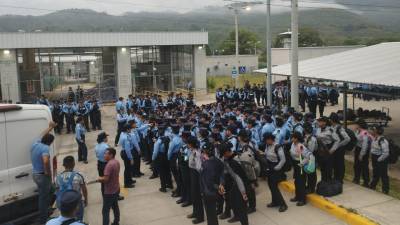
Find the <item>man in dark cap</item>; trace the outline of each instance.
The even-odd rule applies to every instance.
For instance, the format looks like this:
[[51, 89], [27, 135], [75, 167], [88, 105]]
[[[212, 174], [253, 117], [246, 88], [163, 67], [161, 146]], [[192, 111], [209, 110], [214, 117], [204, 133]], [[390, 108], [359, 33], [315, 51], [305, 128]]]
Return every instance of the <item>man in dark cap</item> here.
[[[224, 161], [225, 174], [224, 185], [220, 185], [220, 194], [225, 193], [225, 187], [230, 185], [230, 189], [228, 192], [228, 196], [230, 203], [235, 216], [228, 220], [229, 223], [232, 223], [240, 221], [241, 225], [249, 225], [248, 219], [247, 208], [247, 204], [248, 198], [246, 192], [246, 187], [249, 183], [246, 175], [239, 162], [234, 159], [235, 155], [231, 148], [231, 143], [224, 143], [219, 146], [219, 152], [223, 155]], [[226, 215], [229, 212], [225, 212]]]
[[60, 198], [60, 202], [59, 209], [61, 213], [62, 214], [58, 217], [53, 219], [47, 222], [46, 225], [66, 225], [64, 224], [73, 225], [85, 225], [82, 223], [77, 221], [79, 220], [75, 218], [76, 214], [79, 208], [80, 207], [78, 207], [81, 201], [81, 195], [78, 191], [74, 190], [68, 190], [64, 192]]
[[218, 225], [217, 213], [217, 209], [216, 204], [219, 193], [218, 192], [218, 186], [220, 185], [223, 174], [224, 169], [224, 165], [220, 160], [215, 157], [214, 148], [209, 144], [205, 144], [201, 149], [202, 156], [204, 160], [202, 164], [202, 169], [200, 173], [200, 188], [202, 193], [203, 199], [204, 204], [207, 217], [207, 225]]

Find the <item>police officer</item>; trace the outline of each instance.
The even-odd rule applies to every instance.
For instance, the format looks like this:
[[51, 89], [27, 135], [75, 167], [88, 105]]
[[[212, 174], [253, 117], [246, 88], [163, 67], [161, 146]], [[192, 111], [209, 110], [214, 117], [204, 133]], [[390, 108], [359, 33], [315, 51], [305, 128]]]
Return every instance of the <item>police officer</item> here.
[[275, 136], [272, 134], [268, 134], [264, 137], [264, 141], [266, 145], [265, 152], [265, 156], [267, 160], [267, 167], [268, 185], [271, 193], [272, 199], [271, 203], [266, 206], [270, 208], [275, 207], [279, 207], [279, 212], [283, 212], [287, 210], [287, 205], [279, 189], [278, 185], [280, 180], [281, 180], [282, 174], [281, 172], [286, 160], [284, 152], [283, 147], [275, 142]]
[[131, 140], [130, 138], [132, 150], [131, 148], [131, 150], [134, 162], [133, 164], [132, 171], [132, 176], [135, 177], [140, 177], [143, 175], [145, 175], [140, 171], [141, 159], [141, 149], [139, 144], [140, 140], [136, 125], [136, 121], [135, 120], [131, 120], [128, 124], [131, 128], [130, 134]]
[[372, 140], [370, 135], [368, 132], [368, 127], [365, 121], [360, 118], [357, 122], [357, 144], [354, 153], [354, 174], [353, 183], [360, 184], [360, 178], [363, 177], [363, 186], [368, 187], [370, 182], [369, 169], [369, 159], [371, 144]]
[[240, 221], [241, 225], [249, 225], [248, 219], [246, 203], [248, 199], [245, 186], [249, 184], [249, 182], [239, 162], [234, 159], [235, 155], [232, 150], [232, 144], [226, 142], [219, 146], [219, 152], [223, 155], [224, 161], [224, 167], [227, 172], [226, 172], [224, 181], [224, 185], [220, 185], [220, 193], [225, 193], [225, 185], [229, 185], [231, 188], [228, 195], [230, 199], [232, 208], [235, 216], [228, 220], [229, 223], [232, 223]]
[[382, 126], [375, 126], [372, 130], [371, 135], [372, 133], [373, 139], [371, 145], [371, 155], [373, 171], [373, 177], [369, 187], [374, 190], [375, 190], [379, 180], [382, 180], [382, 192], [388, 195], [389, 191], [389, 186], [388, 167], [389, 147], [389, 143], [383, 135], [384, 131]]
[[83, 118], [84, 125], [87, 131], [90, 132], [89, 121], [89, 110], [86, 106], [82, 101], [80, 101], [77, 107], [77, 116], [79, 116]]
[[190, 169], [188, 164], [190, 153], [190, 151], [187, 145], [187, 141], [188, 139], [191, 135], [190, 131], [183, 131], [181, 135], [182, 140], [182, 144], [178, 154], [178, 159], [179, 171], [181, 179], [181, 198], [177, 200], [177, 204], [183, 204], [180, 206], [185, 207], [191, 205], [190, 180]]
[[121, 147], [121, 158], [123, 159], [124, 163], [124, 184], [125, 188], [132, 188], [135, 186], [133, 185], [134, 181], [132, 179], [132, 169], [134, 161], [133, 162], [132, 149], [132, 144], [130, 130], [131, 132], [131, 126], [127, 124], [125, 124], [121, 129], [121, 134], [119, 140], [119, 144]]
[[201, 150], [203, 159], [202, 168], [200, 174], [200, 186], [207, 218], [207, 225], [218, 225], [217, 210], [216, 205], [218, 196], [220, 195], [217, 188], [221, 183], [221, 179], [223, 175], [224, 165], [220, 160], [216, 158], [213, 146], [208, 144], [203, 146]]
[[303, 136], [300, 132], [296, 132], [292, 134], [292, 144], [290, 150], [290, 156], [291, 154], [295, 183], [295, 197], [289, 200], [292, 202], [297, 202], [296, 205], [299, 206], [304, 206], [306, 203], [306, 174], [304, 170], [303, 171], [303, 166], [308, 162], [311, 154], [307, 149], [302, 143], [304, 142]]
[[95, 99], [93, 99], [91, 103], [90, 112], [91, 117], [90, 120], [92, 124], [92, 127], [95, 131], [96, 129], [100, 130], [102, 129], [101, 122], [101, 115], [100, 106], [97, 100]]
[[120, 135], [122, 131], [122, 129], [127, 123], [128, 116], [124, 110], [119, 110], [117, 116], [117, 123], [118, 127], [117, 130], [117, 134], [115, 138], [115, 146], [118, 146], [119, 138], [120, 140]]
[[169, 165], [170, 170], [174, 178], [176, 185], [176, 190], [173, 191], [172, 197], [181, 197], [182, 183], [181, 177], [178, 170], [177, 161], [179, 150], [181, 149], [182, 145], [182, 140], [179, 134], [180, 127], [176, 124], [171, 125], [172, 133], [172, 138], [169, 144], [167, 156], [168, 157]]
[[188, 138], [187, 145], [191, 152], [189, 157], [190, 179], [191, 194], [193, 207], [193, 213], [187, 216], [187, 218], [192, 219], [192, 224], [198, 224], [204, 222], [204, 212], [201, 194], [200, 187], [200, 173], [202, 164], [201, 163], [201, 152], [198, 148], [198, 141], [196, 137], [192, 136]]
[[86, 164], [88, 164], [87, 157], [87, 148], [86, 144], [85, 139], [86, 130], [84, 126], [84, 122], [83, 117], [78, 117], [76, 122], [77, 124], [75, 130], [75, 138], [77, 142], [78, 146], [78, 161], [82, 161]]
[[159, 125], [158, 128], [158, 136], [157, 140], [154, 145], [153, 156], [152, 154], [152, 159], [155, 163], [156, 168], [157, 166], [157, 171], [159, 172], [161, 188], [158, 190], [161, 192], [167, 192], [167, 187], [172, 188], [172, 184], [171, 175], [168, 162], [167, 155], [168, 147], [170, 142], [169, 137], [165, 135], [165, 131], [166, 127], [163, 125]]
[[[304, 135], [305, 133], [304, 140], [304, 144], [307, 149], [312, 153], [315, 158], [317, 151], [318, 144], [316, 138], [313, 134], [313, 129], [312, 124], [309, 123], [305, 123], [304, 128]], [[314, 193], [315, 191], [317, 179], [317, 174], [315, 170], [313, 173], [311, 173], [307, 174], [306, 180], [306, 190], [310, 193]]]
[[332, 180], [332, 174], [333, 162], [332, 155], [337, 148], [340, 141], [339, 137], [337, 135], [330, 126], [330, 120], [326, 117], [322, 117], [317, 120], [318, 122], [318, 128], [316, 132], [316, 138], [320, 140], [319, 142], [322, 146], [318, 145], [318, 155], [317, 160], [321, 170], [321, 180], [328, 182]]
[[342, 183], [343, 183], [344, 176], [345, 172], [345, 158], [344, 158], [346, 151], [345, 146], [349, 143], [351, 139], [350, 138], [343, 127], [340, 125], [340, 121], [339, 116], [335, 113], [330, 114], [330, 119], [332, 124], [331, 128], [333, 129], [333, 136], [337, 136], [339, 139], [336, 149], [335, 146], [333, 148], [335, 149], [332, 155], [333, 155], [333, 173], [334, 179]]
[[[97, 141], [97, 143], [95, 147], [95, 152], [97, 160], [97, 166], [98, 174], [100, 177], [104, 176], [104, 169], [107, 163], [105, 159], [104, 160], [104, 155], [107, 150], [110, 146], [107, 144], [108, 140], [108, 134], [104, 132], [100, 132], [102, 133], [98, 134]], [[104, 194], [104, 186], [102, 183], [101, 188], [102, 194]]]
[[67, 135], [68, 134], [72, 131], [75, 132], [75, 125], [76, 127], [74, 116], [75, 118], [76, 110], [74, 106], [71, 101], [68, 101], [67, 103], [63, 105], [63, 111], [65, 115], [67, 131]]

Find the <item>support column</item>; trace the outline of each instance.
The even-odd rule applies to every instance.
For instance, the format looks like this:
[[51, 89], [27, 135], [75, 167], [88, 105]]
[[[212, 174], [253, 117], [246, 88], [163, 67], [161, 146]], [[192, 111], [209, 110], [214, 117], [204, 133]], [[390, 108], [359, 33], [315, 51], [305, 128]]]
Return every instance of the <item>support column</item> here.
[[198, 46], [194, 46], [194, 65], [193, 63], [194, 68], [193, 73], [194, 71], [194, 80], [191, 82], [195, 84], [194, 85], [195, 91], [200, 90], [200, 92], [205, 94], [207, 91], [207, 79], [206, 70], [207, 72], [205, 60], [206, 62], [206, 55], [205, 48], [199, 48]]
[[20, 88], [18, 76], [16, 50], [0, 50], [0, 74], [1, 84], [2, 96], [4, 100], [12, 100], [13, 103], [20, 102]]
[[343, 88], [343, 119], [344, 127], [347, 128], [347, 115], [348, 97], [347, 95], [348, 85], [347, 83], [344, 83]]
[[291, 39], [292, 40], [291, 47], [291, 75], [292, 73], [291, 80], [291, 105], [297, 112], [299, 106], [298, 102], [299, 98], [298, 81], [298, 0], [292, 0], [292, 19], [291, 26], [292, 30]]
[[118, 47], [117, 50], [117, 82], [118, 96], [126, 98], [132, 92], [131, 71], [131, 66], [130, 53], [129, 48], [125, 47]]

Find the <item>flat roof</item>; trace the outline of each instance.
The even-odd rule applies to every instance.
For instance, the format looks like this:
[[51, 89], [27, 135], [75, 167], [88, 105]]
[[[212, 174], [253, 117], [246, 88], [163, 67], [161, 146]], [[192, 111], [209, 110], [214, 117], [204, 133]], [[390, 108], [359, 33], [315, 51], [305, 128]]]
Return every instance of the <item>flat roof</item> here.
[[[388, 43], [383, 43], [371, 46], [356, 49], [330, 55], [299, 61], [299, 77], [307, 79], [320, 79], [329, 81], [346, 82], [358, 84], [365, 84], [391, 86], [400, 87], [400, 42], [392, 42]], [[272, 67], [272, 74], [276, 75], [291, 76], [291, 64], [279, 65], [281, 66]], [[257, 70], [254, 72], [264, 73], [268, 72], [267, 68]]]
[[52, 33], [42, 32], [16, 32], [14, 33], [0, 33], [0, 49], [36, 48], [57, 48], [80, 47], [118, 47], [141, 46], [147, 46], [178, 45], [201, 45], [208, 44], [208, 32], [78, 32], [56, 32]]

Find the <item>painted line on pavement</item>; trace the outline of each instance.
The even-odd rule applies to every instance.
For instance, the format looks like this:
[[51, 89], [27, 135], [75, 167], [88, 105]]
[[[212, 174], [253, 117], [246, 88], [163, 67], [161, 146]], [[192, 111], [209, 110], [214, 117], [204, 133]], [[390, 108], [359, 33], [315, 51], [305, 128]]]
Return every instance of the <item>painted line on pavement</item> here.
[[[325, 198], [319, 195], [315, 194], [307, 194], [307, 201], [311, 203], [314, 206], [334, 216], [350, 225], [377, 225], [379, 224], [363, 216], [353, 212], [345, 208], [341, 207], [337, 205]], [[287, 181], [283, 181], [278, 185], [283, 189], [288, 192], [295, 193], [295, 187], [293, 183]]]

